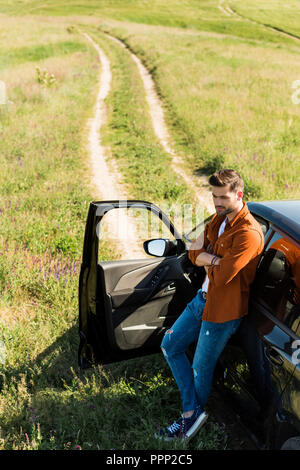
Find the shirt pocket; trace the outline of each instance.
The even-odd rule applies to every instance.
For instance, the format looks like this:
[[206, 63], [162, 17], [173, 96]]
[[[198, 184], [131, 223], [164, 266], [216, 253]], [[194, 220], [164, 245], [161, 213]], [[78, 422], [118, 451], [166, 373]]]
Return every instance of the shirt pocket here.
[[229, 252], [232, 246], [233, 242], [233, 241], [232, 237], [227, 237], [219, 239], [218, 239], [216, 243], [217, 251], [216, 255], [223, 257], [223, 256]]

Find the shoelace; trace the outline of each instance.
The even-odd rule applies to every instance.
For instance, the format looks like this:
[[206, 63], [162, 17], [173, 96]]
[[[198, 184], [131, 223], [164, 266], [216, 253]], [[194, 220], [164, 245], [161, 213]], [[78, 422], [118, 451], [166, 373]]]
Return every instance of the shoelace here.
[[179, 424], [179, 423], [175, 421], [173, 424], [171, 424], [167, 429], [171, 432], [169, 433], [173, 433], [176, 432], [179, 428], [180, 430], [181, 424]]
[[181, 431], [180, 431], [182, 435], [186, 435], [185, 434], [186, 421], [184, 417], [181, 422], [180, 429], [181, 427]]

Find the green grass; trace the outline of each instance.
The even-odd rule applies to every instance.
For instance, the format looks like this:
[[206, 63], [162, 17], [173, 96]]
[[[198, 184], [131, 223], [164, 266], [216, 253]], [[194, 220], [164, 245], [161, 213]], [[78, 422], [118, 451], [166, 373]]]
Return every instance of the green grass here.
[[[161, 356], [152, 356], [147, 359], [130, 360], [125, 364], [117, 364], [104, 369], [100, 367], [80, 374], [72, 369], [68, 379], [62, 368], [61, 361], [66, 359], [62, 357], [62, 343], [65, 339], [59, 338], [48, 355], [41, 355], [33, 364], [29, 364], [26, 372], [20, 371], [1, 387], [10, 413], [2, 417], [3, 448], [18, 450], [26, 449], [53, 450], [61, 449], [72, 450], [78, 448], [85, 450], [137, 449], [190, 449], [185, 443], [165, 443], [157, 442], [153, 435], [160, 425], [167, 425], [178, 413], [179, 405], [177, 389]], [[207, 449], [226, 448], [226, 439], [222, 429], [211, 417], [205, 429], [193, 441], [192, 449], [201, 449], [205, 445]], [[51, 368], [48, 362], [51, 354]], [[59, 373], [61, 384], [57, 383]]]
[[[80, 265], [85, 223], [89, 201], [94, 197], [87, 180], [88, 170], [88, 158], [84, 143], [83, 128], [95, 99], [95, 88], [98, 77], [98, 65], [93, 51], [86, 44], [85, 40], [79, 39], [79, 46], [68, 51], [68, 61], [59, 54], [35, 62], [27, 55], [17, 55], [15, 61], [2, 69], [1, 78], [7, 85], [7, 93], [10, 104], [1, 106], [0, 153], [1, 166], [0, 185], [1, 189], [0, 206], [1, 227], [0, 280], [1, 297], [0, 308], [0, 338], [6, 349], [6, 359], [0, 370], [1, 376], [0, 420], [1, 424], [0, 449], [23, 448], [17, 436], [32, 432], [28, 414], [30, 403], [44, 389], [55, 390], [56, 385], [63, 387], [63, 380], [69, 376], [71, 364], [76, 366], [77, 328], [78, 309], [77, 302], [78, 277]], [[37, 81], [36, 64], [54, 75], [56, 82], [50, 87], [44, 86]], [[68, 44], [69, 35], [64, 27], [53, 28], [61, 44]], [[107, 245], [102, 252], [103, 259], [115, 256]], [[13, 31], [13, 21], [10, 26], [6, 24], [2, 30]], [[54, 367], [59, 354], [62, 359], [58, 367]], [[24, 31], [31, 26], [30, 21], [23, 25]]]
[[71, 54], [78, 51], [86, 51], [86, 45], [78, 42], [64, 41], [65, 42], [52, 43], [45, 45], [37, 45], [32, 47], [10, 48], [6, 49], [4, 48], [0, 49], [1, 59], [0, 66], [0, 70], [5, 68], [9, 66], [9, 67], [23, 63], [30, 62], [35, 62], [44, 60], [54, 56], [59, 56]]
[[244, 18], [248, 18], [251, 20], [263, 25], [269, 26], [288, 33], [300, 38], [300, 26], [299, 22], [300, 12], [300, 4], [299, 0], [291, 0], [284, 2], [277, 0], [268, 0], [263, 2], [263, 3], [258, 0], [247, 2], [239, 0], [231, 0], [225, 3], [229, 4], [232, 10]]
[[275, 44], [226, 36], [207, 35], [183, 30], [108, 21], [99, 27], [120, 38], [137, 54], [152, 73], [158, 90], [166, 108], [168, 124], [179, 152], [184, 155], [192, 172], [209, 174], [221, 166], [232, 167], [238, 170], [245, 179], [247, 199], [285, 199], [299, 197], [299, 172], [300, 168], [299, 139], [300, 124], [299, 107], [292, 102], [292, 84], [300, 74], [295, 58], [300, 46], [281, 47]]
[[[191, 202], [194, 196], [189, 188], [171, 170], [169, 157], [162, 149], [153, 133], [140, 76], [128, 53], [106, 37], [106, 30], [120, 38], [136, 53], [151, 72], [164, 105], [167, 120], [174, 143], [190, 171], [210, 173], [221, 165], [235, 166], [246, 179], [246, 196], [262, 199], [299, 197], [299, 106], [292, 103], [292, 83], [300, 77], [298, 42], [266, 28], [260, 22], [298, 35], [299, 17], [295, 8], [293, 14], [282, 15], [278, 1], [270, 1], [262, 7], [256, 2], [229, 1], [231, 8], [255, 22], [220, 14], [219, 1], [129, 1], [14, 1], [0, 0], [0, 80], [6, 83], [9, 104], [0, 105], [0, 225], [0, 347], [6, 346], [5, 364], [0, 364], [0, 449], [222, 449], [228, 447], [226, 436], [214, 417], [214, 403], [209, 401], [210, 418], [206, 426], [190, 444], [158, 444], [152, 437], [159, 425], [169, 424], [179, 413], [180, 403], [177, 387], [161, 354], [84, 371], [77, 369], [78, 327], [77, 287], [85, 223], [89, 201], [95, 199], [95, 189], [89, 185], [90, 173], [86, 143], [85, 123], [91, 115], [97, 92], [99, 64], [96, 52], [71, 25], [88, 32], [107, 54], [112, 66], [112, 90], [107, 100], [108, 121], [104, 131], [104, 140], [118, 166], [130, 197], [150, 200], [158, 204]], [[115, 259], [119, 254], [104, 242], [101, 247], [101, 259]]]
[[[34, 61], [30, 54], [15, 54], [13, 63], [3, 62], [1, 78], [6, 84], [10, 104], [1, 108], [1, 167], [0, 184], [1, 230], [0, 281], [1, 294], [0, 317], [0, 339], [6, 350], [5, 362], [0, 368], [0, 450], [42, 449], [107, 449], [156, 448], [153, 434], [159, 424], [168, 424], [180, 408], [177, 389], [162, 356], [82, 372], [77, 368], [78, 328], [78, 304], [77, 300], [78, 278], [88, 202], [95, 198], [89, 183], [89, 170], [84, 127], [95, 102], [99, 67], [94, 49], [78, 34], [69, 42], [68, 22], [59, 26], [39, 24], [28, 18], [23, 24], [23, 51], [36, 50], [51, 37], [53, 44], [80, 44], [62, 57], [58, 48], [55, 53], [42, 58], [37, 54]], [[155, 139], [146, 109], [141, 82], [128, 55], [121, 53], [118, 47], [108, 49], [115, 72], [112, 96], [109, 103], [109, 124], [106, 130], [106, 143], [111, 143], [112, 151], [124, 173], [124, 178], [130, 194], [152, 198], [156, 201], [186, 201], [189, 190], [170, 172], [168, 156], [163, 153]], [[222, 429], [211, 418], [206, 431], [192, 446], [222, 447], [226, 445]], [[51, 86], [40, 81], [36, 69], [37, 65], [56, 79]], [[104, 244], [101, 248], [101, 260], [111, 259], [119, 255]], [[10, 37], [16, 21], [3, 22], [3, 33]], [[160, 184], [152, 188], [151, 180], [163, 174]], [[169, 444], [167, 448], [185, 448], [184, 444]], [[162, 406], [170, 396], [173, 400], [169, 407]], [[129, 158], [131, 162], [130, 174], [125, 178]], [[104, 45], [103, 33], [98, 32], [99, 40]], [[139, 114], [135, 114], [138, 102]], [[139, 416], [142, 408], [145, 416]]]
[[104, 138], [103, 143], [111, 149], [112, 156], [117, 162], [123, 176], [123, 181], [131, 198], [144, 199], [145, 197], [152, 202], [159, 205], [166, 202], [184, 204], [193, 201], [194, 195], [184, 182], [170, 170], [171, 158], [163, 150], [154, 133], [151, 120], [145, 103], [144, 88], [135, 64], [128, 53], [108, 39], [103, 33], [92, 28], [84, 28], [103, 49], [110, 58], [112, 73], [112, 90], [107, 101], [109, 110], [107, 124], [103, 130]]
[[[85, 0], [85, 2], [73, 0], [62, 2], [58, 0], [49, 0], [45, 3], [38, 0], [14, 0], [10, 2], [6, 0], [0, 0], [0, 12], [14, 16], [34, 15], [55, 16], [70, 16], [74, 15], [98, 17], [102, 20], [112, 18], [119, 21], [128, 21], [134, 23], [140, 23], [152, 25], [160, 25], [205, 31], [210, 31], [244, 37], [250, 39], [255, 38], [277, 42], [277, 34], [263, 29], [258, 25], [241, 21], [237, 18], [225, 16], [218, 8], [219, 0], [186, 0], [183, 5], [182, 0], [173, 0], [169, 3], [162, 0], [110, 0]], [[264, 8], [268, 12], [268, 3], [278, 19], [281, 12], [278, 0], [269, 0]], [[247, 13], [252, 9], [244, 5], [245, 2], [239, 2], [238, 7], [242, 4]], [[280, 20], [284, 27], [289, 27], [287, 23], [281, 16]], [[294, 0], [292, 4], [297, 6], [298, 1]], [[292, 24], [296, 24], [297, 14]], [[283, 41], [289, 42], [291, 40], [282, 38]], [[261, 10], [261, 5], [254, 11]], [[234, 7], [236, 2], [228, 2], [233, 3]]]

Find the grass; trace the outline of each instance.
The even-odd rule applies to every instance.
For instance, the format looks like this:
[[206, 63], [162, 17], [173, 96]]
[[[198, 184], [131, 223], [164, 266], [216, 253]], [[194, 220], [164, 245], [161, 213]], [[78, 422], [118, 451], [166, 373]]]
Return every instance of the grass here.
[[[206, 31], [212, 31], [250, 38], [256, 37], [263, 40], [267, 38], [276, 41], [276, 35], [266, 30], [262, 29], [260, 24], [253, 24], [241, 21], [237, 18], [221, 14], [217, 6], [221, 4], [220, 0], [186, 0], [183, 5], [182, 0], [173, 0], [169, 3], [162, 0], [110, 0], [88, 0], [84, 2], [75, 0], [69, 0], [62, 3], [58, 0], [48, 0], [46, 4], [38, 0], [22, 0], [9, 2], [5, 0], [0, 0], [0, 12], [10, 15], [20, 16], [29, 15], [58, 16], [69, 16], [73, 15], [84, 16], [94, 16], [104, 19], [114, 19], [119, 21], [176, 27]], [[297, 16], [293, 13], [299, 11], [299, 0], [289, 0], [288, 7], [284, 7], [284, 17], [282, 13], [282, 4], [277, 0], [267, 0], [262, 7], [259, 1], [253, 2], [243, 2], [239, 0], [228, 1], [222, 4], [228, 4], [238, 11], [255, 18], [258, 23], [261, 18], [267, 18], [269, 24], [279, 25], [284, 29], [288, 29], [292, 25], [297, 29]]]
[[233, 0], [227, 3], [229, 3], [232, 10], [244, 18], [247, 18], [260, 24], [273, 27], [279, 30], [277, 31], [283, 31], [300, 38], [300, 28], [299, 23], [300, 5], [298, 0], [290, 0], [284, 3], [277, 0], [266, 0], [263, 4], [257, 0], [246, 2], [239, 0]]
[[137, 72], [136, 66], [128, 52], [124, 52], [120, 46], [116, 45], [101, 32], [91, 28], [84, 28], [103, 49], [110, 58], [112, 73], [112, 91], [108, 99], [108, 115], [107, 126], [103, 129], [104, 139], [103, 143], [111, 150], [112, 157], [117, 162], [123, 176], [123, 181], [131, 198], [142, 199], [146, 198], [156, 204], [161, 205], [167, 201], [186, 205], [194, 199], [194, 195], [184, 182], [170, 170], [171, 158], [163, 150], [154, 133], [149, 114], [146, 106], [142, 81]]
[[86, 46], [79, 42], [66, 41], [60, 42], [47, 44], [43, 44], [32, 46], [15, 48], [1, 49], [1, 57], [0, 70], [15, 65], [20, 65], [21, 63], [32, 62], [36, 62], [44, 60], [54, 56], [59, 56], [71, 54], [78, 51], [86, 51]]
[[[84, 128], [95, 100], [99, 66], [94, 51], [81, 36], [68, 33], [69, 22], [59, 25], [39, 24], [28, 18], [23, 25], [23, 47], [12, 47], [6, 42], [6, 49], [12, 50], [12, 62], [2, 60], [1, 80], [5, 82], [10, 103], [1, 108], [1, 217], [0, 286], [1, 290], [0, 325], [1, 351], [5, 348], [5, 360], [0, 369], [0, 417], [1, 423], [0, 450], [47, 449], [69, 449], [154, 448], [153, 433], [161, 421], [166, 425], [178, 410], [178, 393], [169, 372], [161, 356], [110, 367], [106, 370], [98, 367], [83, 374], [77, 367], [78, 336], [77, 331], [78, 310], [77, 299], [78, 280], [85, 223], [89, 201], [95, 198], [89, 183], [89, 171]], [[116, 47], [111, 62], [123, 64], [119, 75], [115, 74], [114, 97], [110, 105], [110, 124], [106, 135], [121, 168], [126, 168], [127, 159], [132, 155], [131, 177], [125, 181], [131, 194], [146, 195], [156, 200], [187, 200], [188, 190], [169, 171], [169, 160], [155, 141], [143, 100], [141, 83], [127, 57], [120, 54]], [[206, 432], [208, 446], [225, 446], [223, 433], [212, 418]], [[2, 34], [12, 37], [16, 19], [4, 20]], [[110, 259], [119, 256], [105, 244], [101, 250], [101, 260]], [[168, 174], [157, 187], [149, 191], [151, 179], [167, 170]], [[130, 434], [127, 429], [140, 414], [142, 408], [146, 414]], [[49, 54], [32, 54], [27, 51], [45, 51], [50, 35], [53, 45]], [[168, 410], [161, 406], [170, 394], [176, 399]], [[123, 141], [118, 143], [112, 131], [123, 128]], [[140, 115], [133, 120], [135, 99], [140, 100]], [[69, 44], [62, 57], [56, 44]], [[132, 88], [125, 93], [128, 82], [132, 83]], [[203, 445], [203, 435], [196, 445]], [[135, 413], [128, 415], [129, 406]]]
[[299, 132], [300, 124], [298, 107], [292, 101], [292, 83], [300, 75], [300, 71], [294, 60], [300, 46], [283, 47], [269, 43], [233, 37], [201, 34], [173, 29], [108, 21], [100, 28], [120, 37], [143, 61], [152, 72], [159, 92], [164, 102], [169, 126], [178, 151], [185, 155], [185, 160], [189, 163], [191, 171], [209, 174], [221, 166], [236, 168], [243, 176], [246, 183], [246, 197], [254, 199], [299, 198]]
[[[124, 365], [119, 364], [106, 369], [100, 367], [81, 374], [72, 370], [69, 378], [62, 377], [60, 386], [53, 384], [53, 378], [57, 376], [57, 371], [50, 369], [50, 376], [46, 381], [45, 366], [39, 358], [26, 374], [21, 374], [17, 379], [12, 378], [9, 384], [4, 383], [2, 390], [6, 397], [6, 402], [10, 409], [9, 419], [3, 416], [2, 425], [2, 433], [9, 429], [9, 439], [3, 439], [6, 448], [17, 450], [35, 449], [44, 450], [72, 450], [81, 449], [86, 450], [137, 449], [189, 449], [185, 443], [158, 443], [153, 436], [159, 425], [167, 424], [178, 412], [178, 396], [176, 388], [160, 356], [154, 356], [148, 360], [140, 359], [129, 361]], [[201, 448], [207, 442], [207, 448], [224, 448], [226, 444], [223, 429], [210, 419], [205, 431], [202, 431], [193, 443], [193, 449]], [[34, 394], [31, 383], [34, 379]], [[52, 372], [52, 386], [49, 385]], [[151, 363], [151, 373], [148, 372]], [[40, 375], [37, 383], [38, 372]], [[22, 427], [18, 428], [21, 421]]]
[[[97, 90], [99, 66], [96, 52], [78, 32], [77, 27], [89, 33], [110, 58], [113, 73], [112, 90], [108, 98], [108, 122], [104, 130], [105, 144], [111, 149], [111, 158], [118, 166], [130, 197], [150, 200], [156, 204], [190, 202], [193, 196], [190, 190], [170, 169], [170, 159], [161, 148], [154, 135], [147, 110], [142, 83], [135, 65], [127, 52], [107, 38], [105, 32], [110, 32], [121, 39], [136, 53], [151, 72], [164, 105], [167, 120], [177, 152], [183, 156], [190, 171], [209, 173], [221, 165], [235, 166], [245, 178], [247, 198], [299, 198], [299, 105], [292, 103], [292, 83], [300, 77], [298, 42], [261, 26], [267, 21], [275, 27], [297, 35], [297, 15], [280, 15], [279, 2], [270, 1], [262, 7], [254, 9], [258, 2], [229, 1], [229, 5], [242, 16], [250, 17], [254, 22], [221, 14], [218, 1], [164, 1], [160, 0], [137, 2], [132, 0], [68, 2], [30, 0], [14, 1], [0, 0], [0, 80], [5, 83], [8, 102], [0, 105], [0, 225], [0, 361], [0, 449], [218, 449], [228, 448], [227, 438], [222, 427], [214, 418], [214, 403], [209, 401], [210, 418], [204, 429], [190, 444], [158, 444], [152, 437], [158, 426], [168, 424], [177, 416], [180, 406], [177, 388], [162, 356], [158, 355], [95, 368], [84, 372], [77, 369], [78, 323], [77, 289], [85, 222], [89, 202], [97, 197], [89, 183], [90, 171], [86, 146], [85, 120], [91, 116]], [[103, 242], [101, 249], [101, 260], [118, 258], [119, 254]]]
[[[1, 394], [0, 403], [1, 425], [0, 449], [23, 448], [14, 435], [22, 430], [22, 437], [30, 432], [27, 411], [30, 402], [41, 389], [40, 376], [42, 370], [45, 378], [41, 381], [49, 386], [49, 390], [66, 377], [69, 363], [76, 364], [75, 350], [77, 342], [77, 289], [83, 239], [83, 229], [89, 202], [92, 198], [92, 192], [87, 179], [87, 153], [84, 146], [83, 128], [95, 99], [95, 87], [98, 77], [98, 65], [94, 54], [83, 39], [79, 40], [79, 46], [71, 47], [61, 58], [57, 48], [45, 58], [36, 55], [34, 62], [31, 55], [14, 54], [14, 62], [2, 67], [1, 78], [7, 85], [7, 95], [11, 103], [1, 106], [0, 152], [1, 166], [0, 184], [1, 190], [0, 206], [1, 228], [0, 281], [1, 294], [0, 317], [0, 334], [6, 350], [5, 365], [1, 366]], [[60, 44], [73, 44], [65, 27], [52, 27], [52, 31]], [[52, 86], [39, 82], [36, 68], [37, 64], [56, 78]], [[2, 21], [2, 33], [11, 38], [16, 22], [7, 23]], [[27, 36], [34, 23], [33, 39], [37, 29], [35, 22], [27, 21], [18, 32]], [[58, 346], [41, 361], [37, 360], [58, 338], [62, 338]], [[53, 375], [50, 371], [59, 353], [63, 359]], [[109, 247], [103, 252], [104, 258], [113, 256]], [[43, 27], [36, 43], [43, 40]], [[23, 50], [29, 50], [25, 43]]]

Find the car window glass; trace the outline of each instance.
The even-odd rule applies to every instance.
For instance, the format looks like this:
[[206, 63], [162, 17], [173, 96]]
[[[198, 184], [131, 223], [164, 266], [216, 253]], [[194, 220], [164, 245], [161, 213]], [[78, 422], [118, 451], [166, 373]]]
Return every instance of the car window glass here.
[[144, 208], [131, 206], [133, 207], [128, 207], [114, 208], [105, 213], [98, 227], [99, 247], [99, 254], [101, 245], [110, 246], [114, 253], [118, 254], [117, 259], [121, 260], [153, 258], [146, 253], [143, 247], [143, 243], [149, 239], [162, 238], [166, 238], [171, 240], [175, 240], [168, 226], [154, 213]]
[[277, 232], [274, 232], [274, 233], [270, 241], [269, 242], [267, 247], [268, 249], [272, 247], [270, 246], [279, 240], [283, 238], [282, 235]]
[[275, 232], [269, 243], [260, 263], [257, 274], [256, 283], [257, 292], [260, 298], [264, 300], [275, 316], [276, 316], [295, 332], [298, 328], [300, 315], [300, 250], [297, 245], [288, 239]]
[[205, 227], [210, 220], [212, 219], [213, 215], [210, 215], [209, 217], [202, 221], [194, 227], [191, 231], [187, 232], [184, 233], [185, 240], [190, 243], [195, 241], [204, 231]]

